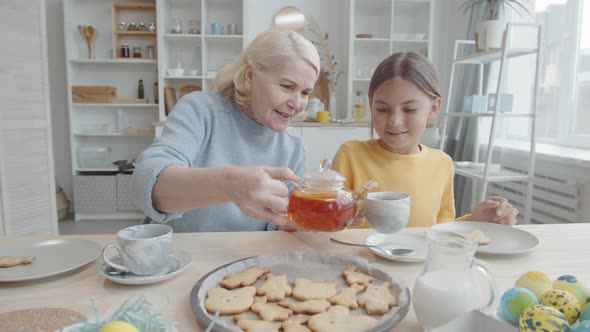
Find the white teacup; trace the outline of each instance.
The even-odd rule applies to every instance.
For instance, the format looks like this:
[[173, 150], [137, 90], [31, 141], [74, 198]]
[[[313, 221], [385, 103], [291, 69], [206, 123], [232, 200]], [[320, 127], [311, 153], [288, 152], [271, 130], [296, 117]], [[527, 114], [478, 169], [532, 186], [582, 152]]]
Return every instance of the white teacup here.
[[389, 234], [399, 232], [402, 228], [406, 226], [409, 220], [410, 210], [410, 195], [398, 192], [374, 192], [368, 193], [363, 213], [371, 227], [380, 233]]
[[[116, 269], [132, 273], [139, 276], [153, 275], [162, 271], [168, 266], [172, 249], [172, 229], [170, 226], [159, 224], [134, 225], [123, 229], [117, 233], [117, 243], [110, 243], [103, 248], [102, 254], [102, 258], [105, 263]], [[114, 263], [111, 258], [107, 257], [107, 252], [111, 247], [115, 247], [124, 265]]]

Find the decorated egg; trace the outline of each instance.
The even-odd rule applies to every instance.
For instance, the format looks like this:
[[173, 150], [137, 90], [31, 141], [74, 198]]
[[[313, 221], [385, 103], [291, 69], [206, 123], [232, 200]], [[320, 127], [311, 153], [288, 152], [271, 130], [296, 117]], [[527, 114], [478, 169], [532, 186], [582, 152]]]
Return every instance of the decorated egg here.
[[506, 290], [502, 296], [500, 304], [503, 316], [511, 323], [518, 326], [520, 314], [527, 308], [539, 304], [538, 298], [529, 290], [525, 288], [511, 288]]
[[590, 296], [590, 291], [583, 281], [579, 280], [575, 276], [571, 275], [564, 275], [559, 277], [554, 281], [553, 286], [554, 289], [560, 289], [568, 292], [576, 297], [580, 306], [584, 306], [588, 300]]
[[546, 332], [570, 332], [570, 328], [567, 320], [564, 315], [554, 308], [543, 305], [535, 305], [524, 310], [519, 319], [519, 332], [537, 332], [541, 331]]
[[577, 326], [573, 327], [572, 326], [571, 332], [590, 332], [590, 321], [581, 321]]
[[140, 332], [135, 326], [127, 322], [123, 321], [116, 321], [109, 323], [100, 328], [98, 332]]
[[540, 300], [541, 304], [547, 305], [556, 309], [560, 312], [567, 318], [569, 323], [572, 324], [577, 321], [580, 313], [580, 306], [577, 300], [573, 295], [566, 291], [558, 289], [552, 289], [543, 295]]
[[580, 312], [579, 320], [582, 321], [590, 320], [590, 302], [588, 303], [586, 303], [582, 308]]
[[546, 273], [539, 271], [529, 271], [519, 277], [514, 287], [522, 287], [528, 289], [532, 292], [539, 298], [546, 292], [552, 288], [552, 282], [550, 277]]

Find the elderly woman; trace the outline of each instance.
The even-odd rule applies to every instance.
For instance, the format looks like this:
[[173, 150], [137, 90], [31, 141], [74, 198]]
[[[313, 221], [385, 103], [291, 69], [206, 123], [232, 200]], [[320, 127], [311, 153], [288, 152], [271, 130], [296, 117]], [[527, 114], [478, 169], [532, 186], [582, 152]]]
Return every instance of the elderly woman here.
[[293, 31], [268, 30], [259, 34], [233, 63], [229, 64], [218, 73], [215, 92], [194, 92], [182, 98], [175, 107], [168, 118], [162, 133], [142, 155], [133, 176], [133, 193], [149, 220], [168, 223], [177, 232], [248, 231], [273, 229], [288, 222], [284, 214], [288, 205], [288, 189], [284, 181], [297, 181], [305, 170], [306, 157], [302, 141], [286, 132], [290, 119], [305, 110], [309, 96], [320, 72], [319, 56], [313, 44]]

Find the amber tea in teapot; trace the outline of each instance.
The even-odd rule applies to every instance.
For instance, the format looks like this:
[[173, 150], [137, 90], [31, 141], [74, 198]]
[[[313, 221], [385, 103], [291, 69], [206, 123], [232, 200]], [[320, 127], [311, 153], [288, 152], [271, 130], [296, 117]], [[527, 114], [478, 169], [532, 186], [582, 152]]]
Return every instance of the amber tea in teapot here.
[[357, 215], [362, 209], [368, 191], [378, 185], [375, 181], [368, 182], [358, 194], [354, 194], [344, 186], [345, 179], [340, 173], [329, 169], [329, 163], [325, 158], [319, 170], [313, 170], [304, 176], [305, 184], [297, 187], [292, 191], [289, 198], [288, 217], [302, 228], [310, 230], [330, 232], [342, 230], [352, 223]]

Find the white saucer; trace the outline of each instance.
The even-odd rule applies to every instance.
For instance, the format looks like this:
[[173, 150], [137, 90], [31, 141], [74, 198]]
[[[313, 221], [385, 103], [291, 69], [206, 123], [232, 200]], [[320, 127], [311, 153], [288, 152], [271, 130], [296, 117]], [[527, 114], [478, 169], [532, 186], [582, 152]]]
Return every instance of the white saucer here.
[[425, 260], [427, 255], [427, 244], [425, 238], [419, 235], [403, 233], [397, 233], [393, 234], [373, 234], [366, 239], [366, 244], [379, 247], [385, 249], [385, 250], [399, 248], [408, 248], [416, 250], [408, 255], [396, 255], [386, 254], [378, 249], [374, 248], [370, 248], [374, 253], [384, 258], [396, 261], [407, 262], [421, 262]]
[[[133, 285], [141, 285], [154, 283], [169, 279], [183, 272], [192, 262], [192, 255], [189, 251], [176, 249], [170, 256], [169, 266], [165, 270], [154, 275], [146, 276], [138, 276], [131, 273], [116, 275], [111, 275], [106, 272], [108, 266], [105, 262], [100, 266], [99, 271], [102, 276], [111, 281], [122, 284]], [[120, 264], [121, 260], [119, 256], [114, 256], [111, 260], [115, 263]]]

